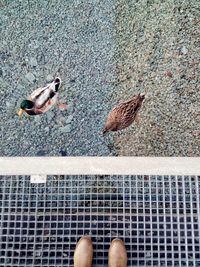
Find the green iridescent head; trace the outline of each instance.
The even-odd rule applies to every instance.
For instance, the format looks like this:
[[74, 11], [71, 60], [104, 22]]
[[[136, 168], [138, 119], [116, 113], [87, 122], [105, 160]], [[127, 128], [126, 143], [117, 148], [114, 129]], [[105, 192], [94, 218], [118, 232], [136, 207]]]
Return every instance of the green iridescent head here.
[[33, 102], [29, 100], [23, 100], [21, 103], [20, 107], [22, 110], [31, 109], [34, 107], [34, 102]]
[[29, 110], [33, 108], [34, 106], [34, 102], [33, 102], [29, 100], [23, 100], [21, 103], [20, 108], [21, 109], [17, 112], [18, 116], [22, 116], [22, 115], [25, 110]]

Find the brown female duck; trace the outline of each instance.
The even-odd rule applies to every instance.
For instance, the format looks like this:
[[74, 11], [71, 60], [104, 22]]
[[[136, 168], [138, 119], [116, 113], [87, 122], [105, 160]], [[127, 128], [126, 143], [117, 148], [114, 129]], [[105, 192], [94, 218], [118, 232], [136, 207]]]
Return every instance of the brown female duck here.
[[145, 94], [139, 94], [134, 96], [129, 100], [125, 102], [119, 104], [111, 110], [111, 111], [108, 115], [107, 120], [105, 126], [103, 130], [103, 134], [104, 134], [110, 131], [116, 131], [124, 129], [130, 126], [133, 122], [138, 120], [138, 113], [142, 105], [143, 101], [145, 98]]

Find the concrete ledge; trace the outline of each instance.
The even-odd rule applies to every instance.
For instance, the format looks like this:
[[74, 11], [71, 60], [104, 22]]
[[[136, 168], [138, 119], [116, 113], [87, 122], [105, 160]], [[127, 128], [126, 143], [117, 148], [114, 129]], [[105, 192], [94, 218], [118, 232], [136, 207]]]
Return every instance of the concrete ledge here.
[[200, 175], [200, 158], [189, 157], [0, 157], [0, 175], [36, 175], [40, 174], [55, 175], [97, 175], [95, 174], [104, 175], [175, 175]]

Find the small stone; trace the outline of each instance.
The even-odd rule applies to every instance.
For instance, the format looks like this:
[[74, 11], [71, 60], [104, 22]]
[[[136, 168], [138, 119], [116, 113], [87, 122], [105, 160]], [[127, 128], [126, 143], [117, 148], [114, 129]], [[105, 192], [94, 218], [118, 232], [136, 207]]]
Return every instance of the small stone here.
[[36, 123], [40, 123], [41, 121], [41, 116], [37, 115], [39, 116], [36, 116], [35, 115], [34, 120]]
[[70, 133], [71, 131], [71, 125], [69, 124], [65, 126], [61, 128], [60, 127], [60, 132], [65, 133]]
[[11, 236], [8, 237], [9, 241], [13, 241], [13, 237]]
[[50, 111], [48, 112], [47, 113], [47, 117], [48, 121], [51, 121], [53, 119], [54, 115], [55, 114], [51, 111]]
[[6, 101], [6, 107], [8, 108], [12, 107], [12, 104], [10, 102]]
[[74, 79], [72, 79], [71, 78], [70, 83], [75, 83], [76, 79], [75, 81], [75, 77]]
[[151, 257], [151, 252], [147, 251], [149, 252], [146, 252], [146, 257], [149, 258]]
[[166, 71], [165, 74], [166, 77], [172, 78], [173, 76], [173, 75], [171, 71]]
[[66, 124], [72, 123], [71, 122], [73, 118], [73, 115], [69, 115], [66, 121]]
[[34, 46], [33, 45], [34, 49], [37, 49], [39, 46], [36, 42]]
[[67, 109], [68, 113], [73, 113], [73, 108], [74, 108], [72, 103], [71, 103], [67, 105]]
[[54, 77], [53, 76], [49, 74], [46, 78], [47, 83], [48, 82], [52, 82], [54, 79]]
[[7, 114], [10, 118], [11, 117], [16, 115], [16, 110], [17, 112], [15, 102], [10, 102], [6, 101]]
[[35, 257], [40, 257], [42, 252], [39, 250], [37, 251], [35, 251]]
[[181, 49], [182, 54], [185, 54], [183, 55], [187, 54], [188, 50], [184, 45]]
[[60, 151], [61, 156], [67, 156], [67, 152], [63, 150]]
[[61, 116], [59, 116], [56, 120], [56, 122], [60, 125], [64, 126], [65, 124], [65, 117]]
[[32, 58], [34, 57], [30, 58], [29, 62], [30, 66], [35, 67], [37, 66], [37, 62], [36, 58]]
[[20, 84], [17, 84], [16, 89], [19, 90], [23, 90], [24, 87]]
[[44, 128], [45, 132], [49, 132], [49, 127], [48, 126]]
[[39, 150], [36, 154], [36, 156], [45, 156], [46, 155], [46, 151], [44, 150]]
[[[0, 77], [0, 85], [4, 88], [10, 88], [10, 86], [5, 79], [4, 79]], [[1, 89], [2, 91], [2, 88]]]
[[25, 77], [29, 82], [34, 83], [35, 81], [36, 80], [34, 75], [30, 72], [26, 74]]

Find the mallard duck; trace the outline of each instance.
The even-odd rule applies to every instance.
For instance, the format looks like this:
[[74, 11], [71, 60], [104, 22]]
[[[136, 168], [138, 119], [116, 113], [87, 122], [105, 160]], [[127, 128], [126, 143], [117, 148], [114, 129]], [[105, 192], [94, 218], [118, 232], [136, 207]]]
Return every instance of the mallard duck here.
[[28, 99], [22, 101], [20, 106], [20, 110], [18, 111], [18, 115], [20, 116], [25, 112], [30, 115], [35, 115], [42, 114], [48, 111], [52, 106], [56, 104], [60, 107], [64, 108], [65, 104], [60, 104], [58, 100], [58, 91], [60, 87], [61, 83], [61, 79], [58, 77], [56, 77], [53, 82], [44, 87], [36, 89], [28, 98]]
[[103, 130], [103, 134], [104, 134], [110, 131], [116, 131], [121, 130], [126, 128], [132, 124], [134, 120], [137, 121], [139, 120], [138, 115], [138, 113], [142, 105], [142, 103], [145, 98], [145, 94], [139, 94], [134, 96], [129, 100], [125, 102], [119, 104], [111, 110], [111, 111], [108, 115], [107, 120], [105, 126]]

